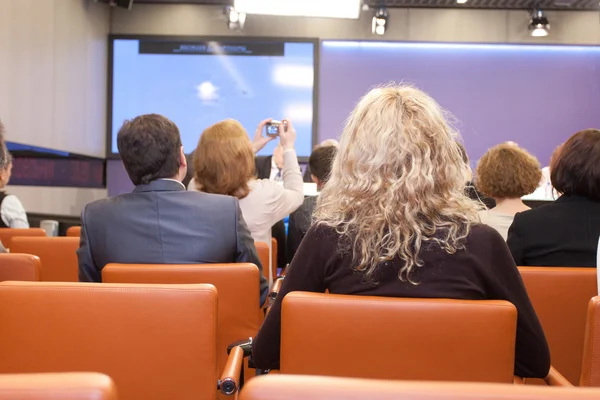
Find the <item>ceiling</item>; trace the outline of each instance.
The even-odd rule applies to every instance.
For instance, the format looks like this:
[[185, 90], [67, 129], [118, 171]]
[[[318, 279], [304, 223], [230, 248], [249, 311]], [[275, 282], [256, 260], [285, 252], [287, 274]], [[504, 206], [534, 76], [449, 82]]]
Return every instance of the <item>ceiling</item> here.
[[[431, 8], [467, 8], [490, 9], [531, 9], [535, 4], [545, 10], [580, 10], [600, 11], [599, 0], [470, 0], [465, 4], [457, 4], [455, 0], [364, 0], [365, 4], [374, 7], [384, 6], [389, 7], [416, 8], [420, 7]], [[144, 4], [193, 4], [216, 5], [231, 5], [234, 0], [135, 0], [135, 3]]]

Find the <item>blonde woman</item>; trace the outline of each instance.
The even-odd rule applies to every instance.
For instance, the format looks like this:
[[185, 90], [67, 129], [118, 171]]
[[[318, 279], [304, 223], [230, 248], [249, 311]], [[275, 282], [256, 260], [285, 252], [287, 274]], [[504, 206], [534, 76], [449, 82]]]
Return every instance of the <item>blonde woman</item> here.
[[329, 179], [319, 196], [314, 223], [305, 236], [290, 267], [280, 293], [253, 343], [253, 359], [257, 368], [268, 369], [278, 368], [282, 301], [287, 293], [295, 291], [329, 292], [339, 294], [409, 297], [465, 299], [501, 299], [511, 301], [518, 309], [515, 374], [527, 377], [545, 377], [550, 367], [549, 351], [542, 329], [528, 297], [518, 271], [503, 239], [495, 230], [479, 223], [479, 205], [465, 196], [464, 187], [470, 172], [468, 166], [463, 162], [457, 142], [457, 135], [448, 124], [439, 105], [422, 91], [406, 86], [376, 88], [360, 100], [347, 121]]
[[233, 196], [238, 198], [242, 214], [255, 241], [271, 244], [271, 227], [302, 205], [304, 197], [302, 177], [295, 149], [296, 133], [291, 121], [284, 121], [280, 128], [279, 136], [283, 154], [282, 185], [272, 180], [255, 178], [255, 153], [259, 151], [273, 138], [264, 136], [264, 127], [270, 120], [265, 120], [260, 123], [255, 133], [254, 142], [250, 141], [249, 137], [242, 125], [237, 121], [230, 119], [215, 124], [203, 131], [194, 155], [194, 176], [188, 189]]

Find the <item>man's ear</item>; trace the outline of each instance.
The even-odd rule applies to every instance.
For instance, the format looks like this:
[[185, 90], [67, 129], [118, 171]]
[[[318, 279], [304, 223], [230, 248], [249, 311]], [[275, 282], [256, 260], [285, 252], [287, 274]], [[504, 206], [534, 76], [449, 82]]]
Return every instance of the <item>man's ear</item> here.
[[320, 181], [315, 175], [311, 174], [311, 177], [312, 181], [318, 185], [320, 185], [321, 182]]
[[186, 158], [183, 146], [181, 146], [180, 151], [180, 166], [182, 167], [186, 167], [187, 169], [187, 158]]

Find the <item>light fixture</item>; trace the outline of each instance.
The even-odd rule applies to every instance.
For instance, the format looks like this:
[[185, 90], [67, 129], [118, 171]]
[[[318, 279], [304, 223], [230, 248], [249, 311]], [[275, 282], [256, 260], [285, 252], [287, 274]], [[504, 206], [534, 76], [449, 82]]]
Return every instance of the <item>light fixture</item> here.
[[277, 15], [282, 16], [296, 16], [313, 17], [336, 18], [358, 19], [360, 14], [361, 6], [361, 0], [234, 0], [234, 6], [235, 10], [249, 14]]
[[548, 36], [550, 28], [549, 22], [547, 18], [542, 10], [538, 8], [532, 12], [528, 27], [530, 32], [531, 36], [536, 37], [543, 37]]
[[230, 30], [243, 30], [246, 18], [246, 14], [242, 12], [237, 11], [234, 7], [229, 6], [225, 8], [225, 13], [227, 20], [227, 25]]
[[372, 33], [378, 35], [384, 35], [388, 24], [388, 14], [385, 8], [379, 8], [373, 17], [372, 22]]
[[468, 0], [456, 0], [456, 3], [459, 4], [463, 4], [467, 3]]

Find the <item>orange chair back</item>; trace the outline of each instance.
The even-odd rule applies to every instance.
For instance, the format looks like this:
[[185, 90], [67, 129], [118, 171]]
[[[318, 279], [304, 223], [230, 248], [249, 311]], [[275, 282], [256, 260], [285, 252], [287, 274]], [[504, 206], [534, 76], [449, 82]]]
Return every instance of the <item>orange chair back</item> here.
[[0, 254], [0, 282], [5, 281], [40, 281], [40, 259], [36, 256], [25, 254], [3, 253], [5, 254]]
[[[262, 321], [259, 303], [259, 270], [254, 264], [153, 265], [135, 265], [109, 264], [103, 268], [102, 273], [103, 282], [110, 283], [146, 283], [169, 284], [183, 284], [206, 283], [214, 285], [218, 291], [217, 356], [219, 372], [223, 369], [227, 360], [227, 346], [236, 341], [255, 337]], [[255, 374], [255, 369], [247, 370], [247, 374]]]
[[80, 236], [81, 230], [81, 226], [72, 226], [67, 229], [66, 234], [67, 237], [75, 237], [79, 238]]
[[595, 268], [528, 267], [518, 267], [530, 299], [543, 328], [550, 348], [552, 364], [558, 371], [574, 385], [578, 385], [580, 379], [587, 310], [590, 299], [598, 293]]
[[10, 252], [30, 254], [38, 256], [41, 261], [41, 281], [74, 282], [78, 282], [78, 263], [76, 251], [79, 247], [79, 238], [69, 237], [15, 237], [12, 241], [12, 248]]
[[282, 311], [280, 373], [387, 379], [489, 382], [513, 383], [513, 379], [517, 312], [513, 305], [505, 301], [469, 301], [438, 299], [415, 299], [292, 292], [283, 299]]
[[94, 371], [106, 374], [113, 379], [119, 391], [119, 398], [127, 400], [202, 399], [215, 398], [217, 377], [216, 360], [216, 342], [217, 292], [213, 285], [180, 285], [176, 286], [37, 282], [3, 282], [0, 288], [0, 373], [16, 373]]
[[98, 400], [117, 400], [117, 392], [114, 383], [108, 376], [97, 373], [44, 373], [40, 374], [10, 374], [0, 375], [0, 400]]
[[291, 400], [363, 400], [367, 399], [390, 400], [521, 400], [592, 400], [600, 398], [600, 390], [596, 389], [568, 388], [555, 388], [519, 385], [494, 384], [488, 383], [424, 382], [415, 382], [363, 379], [339, 378], [306, 376], [268, 375], [251, 380], [241, 392], [240, 400], [278, 400], [282, 399]]
[[590, 300], [588, 308], [584, 342], [582, 369], [580, 384], [582, 386], [587, 386], [600, 387], [600, 296], [595, 296]]
[[46, 233], [43, 229], [39, 228], [18, 229], [14, 228], [0, 228], [0, 241], [4, 247], [10, 249], [11, 247], [11, 241], [13, 237], [27, 236], [28, 237], [32, 236], [37, 237], [45, 237]]

